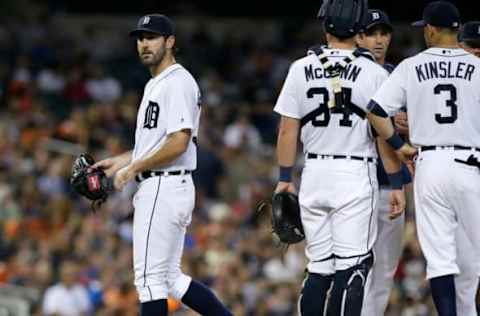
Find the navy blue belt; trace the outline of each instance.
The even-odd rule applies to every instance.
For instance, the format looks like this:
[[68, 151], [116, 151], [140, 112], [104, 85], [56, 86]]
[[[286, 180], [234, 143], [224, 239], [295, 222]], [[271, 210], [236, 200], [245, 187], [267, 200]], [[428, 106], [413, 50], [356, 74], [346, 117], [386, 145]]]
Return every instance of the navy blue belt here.
[[135, 176], [135, 181], [140, 182], [151, 177], [162, 176], [170, 176], [191, 174], [193, 172], [190, 170], [177, 170], [173, 171], [145, 171]]
[[376, 160], [375, 158], [369, 157], [352, 156], [342, 155], [323, 155], [312, 153], [307, 153], [307, 159], [347, 159], [363, 161], [370, 162], [375, 162]]
[[448, 149], [459, 150], [463, 150], [476, 151], [480, 152], [480, 149], [475, 147], [470, 147], [457, 145], [439, 146], [432, 145], [430, 146], [421, 146], [420, 148], [423, 153], [423, 151], [442, 150]]

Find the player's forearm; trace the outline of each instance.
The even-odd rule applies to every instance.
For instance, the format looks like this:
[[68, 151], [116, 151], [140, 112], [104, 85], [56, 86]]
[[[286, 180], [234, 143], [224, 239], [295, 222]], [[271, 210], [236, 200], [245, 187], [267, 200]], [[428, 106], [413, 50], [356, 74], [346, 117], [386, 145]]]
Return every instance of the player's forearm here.
[[395, 130], [390, 118], [386, 117], [382, 117], [374, 114], [370, 112], [366, 115], [370, 123], [375, 130], [381, 138], [385, 140], [390, 138], [395, 132]]
[[131, 162], [132, 158], [132, 151], [128, 151], [126, 152], [115, 157], [115, 158], [117, 161], [120, 168], [127, 166]]
[[378, 151], [381, 159], [383, 163], [385, 170], [387, 174], [393, 174], [401, 171], [401, 161], [399, 160], [392, 147], [387, 144], [384, 139], [378, 138], [377, 139]]
[[279, 130], [277, 142], [277, 158], [279, 166], [286, 167], [292, 167], [295, 162], [297, 149], [298, 135], [300, 125], [299, 120], [290, 118], [282, 117]]
[[136, 173], [139, 173], [148, 170], [153, 170], [161, 168], [161, 167], [174, 161], [180, 157], [187, 149], [191, 134], [190, 130], [179, 131], [168, 136], [163, 146], [156, 151], [151, 155], [143, 159], [140, 159], [132, 163], [131, 166]]

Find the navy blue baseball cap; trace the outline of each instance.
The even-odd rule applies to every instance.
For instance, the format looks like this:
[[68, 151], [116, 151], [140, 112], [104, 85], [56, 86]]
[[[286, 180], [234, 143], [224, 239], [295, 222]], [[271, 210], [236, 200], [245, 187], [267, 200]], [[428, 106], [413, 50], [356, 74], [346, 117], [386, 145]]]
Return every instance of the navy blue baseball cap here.
[[465, 23], [462, 28], [459, 35], [459, 40], [462, 41], [475, 41], [480, 40], [480, 21], [473, 21], [471, 22]]
[[461, 23], [461, 18], [460, 13], [457, 7], [453, 4], [449, 2], [445, 1], [435, 1], [428, 4], [425, 8], [423, 12], [423, 19], [419, 21], [412, 23], [412, 26], [423, 27], [429, 25], [440, 27], [455, 28], [459, 28]]
[[148, 32], [165, 36], [175, 35], [175, 28], [174, 24], [171, 19], [164, 15], [160, 14], [151, 14], [141, 17], [137, 23], [137, 27], [128, 34], [133, 37], [138, 37], [141, 33]]
[[363, 30], [367, 31], [372, 28], [380, 25], [385, 27], [389, 32], [393, 32], [393, 26], [388, 16], [384, 11], [375, 9], [370, 9], [372, 10], [368, 10], [368, 11], [364, 25]]

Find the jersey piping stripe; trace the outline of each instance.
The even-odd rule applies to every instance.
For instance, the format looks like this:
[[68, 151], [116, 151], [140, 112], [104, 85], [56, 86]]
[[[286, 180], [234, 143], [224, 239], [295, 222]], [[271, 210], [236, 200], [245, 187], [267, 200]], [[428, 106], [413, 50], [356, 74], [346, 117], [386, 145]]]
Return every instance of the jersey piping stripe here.
[[[145, 251], [144, 270], [143, 279], [144, 277], [144, 283], [143, 285], [145, 288], [146, 284], [146, 277], [147, 263], [148, 255], [149, 239], [152, 223], [154, 213], [157, 200], [161, 181], [161, 177], [157, 177], [158, 179], [158, 183], [155, 198], [151, 212], [150, 216], [150, 220], [147, 234], [146, 247]], [[150, 293], [151, 298], [152, 300], [152, 296], [149, 286], [148, 288]]]
[[451, 58], [460, 57], [470, 55], [470, 54], [453, 55], [447, 55], [431, 53], [424, 52], [423, 54], [427, 54], [428, 55], [444, 57]]
[[150, 286], [147, 286], [148, 292], [149, 290], [150, 300], [153, 300], [152, 292], [151, 291]]
[[335, 256], [336, 255], [332, 254], [331, 255], [325, 258], [320, 259], [316, 260], [311, 261], [313, 262], [324, 262], [335, 258]]
[[335, 259], [339, 259], [343, 260], [348, 259], [359, 258], [369, 255], [369, 253], [372, 251], [370, 250], [367, 252], [359, 255], [347, 256], [343, 256], [335, 255], [335, 254], [333, 255]]
[[302, 289], [299, 297], [297, 303], [297, 310], [298, 316], [302, 316], [301, 302], [303, 297], [303, 289], [307, 280], [309, 276], [309, 275], [308, 271], [303, 281], [302, 282]]
[[369, 222], [368, 231], [366, 250], [369, 251], [369, 245], [371, 229], [371, 225], [374, 212], [374, 207], [375, 191], [372, 182], [370, 171], [370, 165], [368, 164], [367, 163], [369, 181], [372, 192], [371, 197], [371, 213]]

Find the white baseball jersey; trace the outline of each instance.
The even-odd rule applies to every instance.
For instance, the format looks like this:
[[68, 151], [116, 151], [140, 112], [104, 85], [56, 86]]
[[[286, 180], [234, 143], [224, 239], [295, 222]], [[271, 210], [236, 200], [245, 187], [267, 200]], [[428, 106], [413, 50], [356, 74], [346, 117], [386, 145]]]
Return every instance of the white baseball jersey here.
[[[349, 155], [367, 157], [376, 157], [377, 154], [369, 126], [368, 121], [356, 113], [331, 113], [328, 107], [328, 102], [333, 99], [332, 85], [330, 75], [324, 69], [317, 55], [311, 54], [294, 62], [291, 67], [275, 107], [274, 111], [284, 116], [301, 120], [301, 140], [303, 144], [304, 152], [331, 155]], [[387, 71], [374, 62], [364, 57], [353, 59], [341, 76], [341, 83], [345, 102], [356, 105], [363, 116], [369, 100], [388, 75]], [[352, 54], [352, 50], [328, 49], [324, 50], [330, 60], [339, 61]]]
[[192, 134], [192, 139], [188, 145], [187, 150], [179, 158], [168, 165], [162, 167], [161, 170], [194, 170], [196, 167], [196, 145], [194, 142], [198, 134], [198, 129], [200, 117], [200, 93], [199, 88], [194, 78], [184, 67], [179, 64], [175, 64], [170, 66], [155, 77], [149, 80], [145, 87], [143, 96], [137, 117], [137, 123], [135, 137], [135, 145], [132, 157], [133, 161], [140, 159], [152, 154], [160, 148], [165, 141], [168, 135], [184, 129], [190, 129]]
[[408, 110], [410, 137], [412, 144], [419, 146], [427, 146], [431, 145], [440, 146], [456, 145], [476, 147], [480, 147], [480, 119], [477, 114], [480, 106], [480, 59], [462, 49], [431, 48], [401, 62], [375, 95], [373, 100], [391, 114], [406, 105]]

